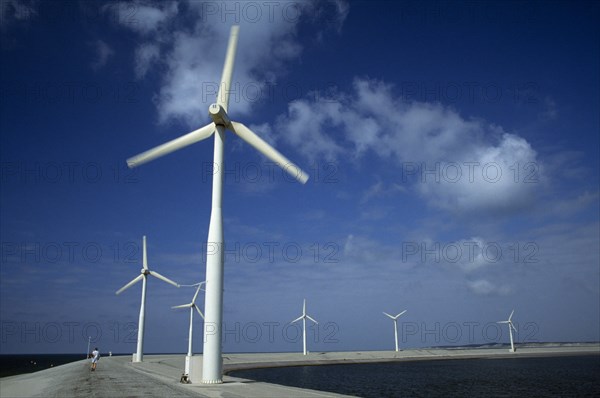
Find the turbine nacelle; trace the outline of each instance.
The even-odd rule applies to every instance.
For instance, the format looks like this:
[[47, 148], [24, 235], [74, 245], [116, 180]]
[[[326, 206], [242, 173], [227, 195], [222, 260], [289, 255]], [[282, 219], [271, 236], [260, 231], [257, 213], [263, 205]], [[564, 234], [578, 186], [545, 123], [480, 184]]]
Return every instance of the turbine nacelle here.
[[227, 113], [223, 107], [218, 104], [214, 103], [209, 106], [209, 115], [213, 121], [215, 125], [219, 126], [220, 125], [224, 127], [229, 127], [231, 123], [231, 119], [228, 117]]

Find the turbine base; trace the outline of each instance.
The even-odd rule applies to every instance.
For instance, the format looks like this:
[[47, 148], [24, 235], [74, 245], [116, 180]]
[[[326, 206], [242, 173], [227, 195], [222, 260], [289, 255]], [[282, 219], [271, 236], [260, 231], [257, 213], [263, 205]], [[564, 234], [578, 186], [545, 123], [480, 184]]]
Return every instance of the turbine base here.
[[216, 380], [202, 380], [201, 384], [223, 384], [222, 379], [218, 379]]

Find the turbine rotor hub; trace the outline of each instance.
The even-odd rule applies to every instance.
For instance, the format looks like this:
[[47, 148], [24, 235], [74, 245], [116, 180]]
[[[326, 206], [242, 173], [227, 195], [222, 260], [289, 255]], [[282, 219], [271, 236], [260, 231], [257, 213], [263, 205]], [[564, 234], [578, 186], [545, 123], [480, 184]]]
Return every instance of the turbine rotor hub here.
[[149, 270], [142, 268], [141, 270], [141, 274], [147, 275], [149, 274]]
[[219, 125], [226, 127], [230, 125], [231, 121], [227, 114], [227, 113], [223, 107], [215, 103], [214, 103], [209, 106], [209, 115], [217, 127]]

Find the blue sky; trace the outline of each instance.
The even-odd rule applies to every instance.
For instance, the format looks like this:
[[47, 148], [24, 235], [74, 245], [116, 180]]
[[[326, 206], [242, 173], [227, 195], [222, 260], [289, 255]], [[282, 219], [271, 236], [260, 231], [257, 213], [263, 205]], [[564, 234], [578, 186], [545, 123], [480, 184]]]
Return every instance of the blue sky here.
[[[312, 175], [306, 186], [291, 180], [233, 134], [227, 135], [224, 216], [226, 247], [224, 313], [224, 352], [301, 350], [300, 330], [287, 324], [301, 314], [302, 299], [319, 325], [309, 330], [309, 351], [393, 350], [393, 327], [382, 311], [395, 314], [407, 308], [399, 323], [402, 347], [508, 342], [507, 331], [497, 325], [514, 308], [519, 341], [598, 341], [600, 330], [599, 219], [599, 7], [594, 3], [294, 2], [107, 2], [2, 2], [1, 133], [1, 353], [85, 352], [88, 335], [103, 351], [134, 352], [141, 285], [115, 296], [114, 292], [140, 272], [142, 234], [148, 236], [149, 267], [185, 285], [203, 280], [211, 193], [212, 138], [131, 171], [124, 159], [207, 124], [207, 106], [214, 101], [231, 24], [240, 23], [240, 35], [229, 115], [247, 125]], [[188, 302], [195, 291], [149, 280], [145, 352], [186, 352], [188, 316], [169, 307]], [[194, 351], [201, 352], [201, 323], [198, 319]]]

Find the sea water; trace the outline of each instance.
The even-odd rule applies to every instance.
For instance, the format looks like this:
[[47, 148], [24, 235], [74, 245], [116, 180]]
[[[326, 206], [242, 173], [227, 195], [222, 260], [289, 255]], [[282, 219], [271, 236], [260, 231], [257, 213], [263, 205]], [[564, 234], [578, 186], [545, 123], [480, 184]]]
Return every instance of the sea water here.
[[35, 372], [86, 358], [84, 354], [23, 354], [19, 355], [0, 355], [0, 377], [4, 377], [18, 374]]
[[247, 370], [231, 372], [232, 376], [291, 386], [327, 391], [363, 397], [470, 397], [510, 397], [519, 396], [542, 397], [600, 397], [600, 355], [582, 355], [553, 357], [441, 360], [396, 362], [363, 364], [303, 366]]

